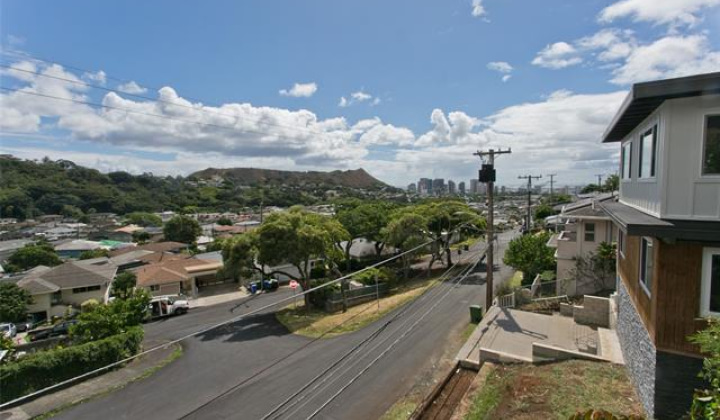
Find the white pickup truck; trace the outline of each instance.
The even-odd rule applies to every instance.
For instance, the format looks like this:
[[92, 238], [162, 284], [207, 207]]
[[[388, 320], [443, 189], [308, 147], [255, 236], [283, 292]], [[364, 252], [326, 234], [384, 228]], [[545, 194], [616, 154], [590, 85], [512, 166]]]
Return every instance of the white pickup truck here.
[[157, 296], [151, 299], [149, 307], [149, 318], [153, 319], [162, 317], [187, 313], [189, 309], [189, 304], [187, 300], [179, 296]]

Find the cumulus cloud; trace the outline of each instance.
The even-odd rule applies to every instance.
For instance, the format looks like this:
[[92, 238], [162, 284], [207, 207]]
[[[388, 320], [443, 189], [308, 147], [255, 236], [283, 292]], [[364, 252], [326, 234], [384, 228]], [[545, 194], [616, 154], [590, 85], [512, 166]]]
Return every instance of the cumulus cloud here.
[[89, 81], [90, 82], [103, 86], [105, 85], [107, 80], [107, 76], [105, 72], [101, 70], [102, 71], [94, 72], [87, 72], [83, 74], [82, 78]]
[[147, 92], [147, 89], [141, 86], [134, 81], [129, 81], [129, 82], [119, 85], [117, 88], [119, 91], [130, 94], [142, 94]]
[[617, 84], [627, 84], [644, 81], [720, 71], [720, 52], [712, 50], [706, 35], [692, 35], [690, 36], [668, 36], [660, 39], [648, 45], [641, 46], [634, 49], [621, 66], [613, 70], [613, 77], [610, 82]]
[[367, 102], [371, 106], [375, 106], [381, 103], [381, 99], [361, 90], [350, 93], [349, 98], [343, 95], [340, 99], [338, 105], [340, 107], [347, 107], [359, 103]]
[[483, 0], [473, 0], [471, 6], [472, 6], [472, 10], [471, 12], [472, 16], [477, 17], [485, 16], [487, 13], [482, 3]]
[[487, 68], [494, 71], [498, 72], [502, 74], [501, 81], [506, 82], [512, 77], [511, 74], [514, 69], [510, 64], [506, 62], [499, 61], [497, 62], [490, 62], [487, 64]]
[[542, 67], [553, 69], [561, 69], [579, 64], [583, 61], [575, 47], [565, 42], [557, 42], [547, 46], [536, 55], [532, 62], [532, 64]]
[[317, 84], [314, 81], [309, 83], [296, 83], [289, 89], [280, 89], [279, 94], [283, 96], [296, 97], [311, 97], [317, 92], [318, 88]]
[[[543, 99], [506, 108], [486, 117], [476, 117], [461, 111], [433, 110], [430, 116], [430, 130], [416, 134], [408, 128], [387, 123], [378, 118], [363, 119], [351, 125], [345, 118], [321, 119], [311, 111], [254, 106], [248, 103], [232, 103], [210, 106], [186, 100], [168, 86], [156, 92], [160, 101], [132, 100], [112, 92], [103, 95], [76, 84], [34, 76], [28, 79], [16, 74], [13, 78], [22, 91], [85, 101], [100, 102], [110, 108], [100, 109], [83, 104], [35, 97], [18, 92], [0, 93], [0, 128], [6, 131], [34, 133], [39, 136], [65, 134], [62, 151], [51, 139], [44, 148], [33, 148], [37, 141], [21, 147], [0, 146], [3, 151], [21, 156], [65, 158], [105, 170], [153, 171], [157, 173], [184, 174], [209, 166], [220, 167], [246, 166], [304, 170], [366, 167], [383, 180], [400, 185], [422, 176], [468, 179], [477, 171], [477, 158], [471, 155], [476, 149], [491, 146], [513, 147], [512, 164], [503, 168], [502, 175], [512, 179], [521, 171], [551, 169], [559, 173], [573, 174], [573, 165], [597, 168], [615, 166], [611, 149], [597, 142], [624, 96], [624, 92], [599, 95], [584, 95], [566, 91], [554, 92]], [[78, 77], [58, 66], [41, 66], [36, 70], [70, 79]], [[99, 145], [108, 152], [95, 154], [73, 150], [86, 148], [86, 144]], [[348, 101], [359, 101], [364, 96], [348, 95]], [[606, 151], [599, 154], [582, 153], [599, 148]], [[151, 158], [160, 152], [165, 158]], [[583, 163], [574, 164], [571, 159], [580, 159]], [[580, 176], [574, 172], [573, 182]], [[362, 99], [367, 104], [373, 99]]]
[[656, 24], [694, 24], [700, 19], [699, 15], [702, 10], [712, 7], [720, 5], [720, 0], [620, 0], [603, 9], [598, 16], [599, 21], [603, 23], [609, 23], [621, 18], [631, 18], [635, 21], [644, 22], [650, 22]]

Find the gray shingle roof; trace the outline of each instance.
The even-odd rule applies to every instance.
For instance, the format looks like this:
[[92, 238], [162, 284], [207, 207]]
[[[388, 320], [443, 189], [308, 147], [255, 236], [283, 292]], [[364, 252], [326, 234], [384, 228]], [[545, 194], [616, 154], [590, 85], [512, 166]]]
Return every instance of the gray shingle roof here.
[[24, 288], [32, 294], [37, 294], [50, 293], [62, 289], [70, 289], [78, 287], [93, 286], [104, 286], [111, 283], [117, 271], [117, 266], [107, 259], [104, 263], [96, 259], [91, 262], [83, 261], [77, 261], [67, 262], [58, 266], [50, 268], [46, 267], [38, 267], [29, 271], [23, 279], [18, 282], [19, 286]]

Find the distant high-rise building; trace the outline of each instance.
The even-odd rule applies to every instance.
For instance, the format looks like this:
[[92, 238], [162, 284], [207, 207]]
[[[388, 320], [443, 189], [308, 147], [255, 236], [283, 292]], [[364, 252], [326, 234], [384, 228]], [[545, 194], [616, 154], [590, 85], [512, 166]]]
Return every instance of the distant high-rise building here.
[[437, 178], [432, 181], [432, 192], [433, 194], [438, 196], [443, 194], [445, 190], [445, 183], [444, 179], [440, 178]]
[[500, 190], [503, 195], [506, 193], [506, 188], [505, 186], [501, 186]]
[[427, 178], [421, 178], [418, 183], [418, 193], [421, 195], [430, 195], [432, 192], [432, 180]]
[[479, 194], [478, 187], [480, 184], [478, 179], [471, 179], [470, 182], [470, 194]]
[[407, 192], [413, 194], [417, 192], [417, 188], [415, 183], [410, 183], [407, 187]]
[[464, 181], [462, 181], [458, 183], [458, 188], [459, 192], [461, 195], [465, 195], [466, 193], [466, 185]]
[[448, 180], [447, 185], [448, 193], [451, 195], [453, 195], [457, 193], [456, 186], [455, 182], [451, 180]]

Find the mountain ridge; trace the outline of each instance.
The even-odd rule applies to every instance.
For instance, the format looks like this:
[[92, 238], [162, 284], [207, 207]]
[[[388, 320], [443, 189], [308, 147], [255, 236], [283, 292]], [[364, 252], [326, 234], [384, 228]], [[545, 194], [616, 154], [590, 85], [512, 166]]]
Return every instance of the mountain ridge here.
[[282, 184], [292, 186], [311, 184], [335, 185], [341, 187], [364, 189], [370, 189], [393, 188], [387, 184], [374, 177], [362, 168], [348, 170], [318, 171], [293, 171], [257, 168], [208, 168], [191, 174], [186, 178], [206, 180], [219, 177], [232, 182], [248, 185]]

